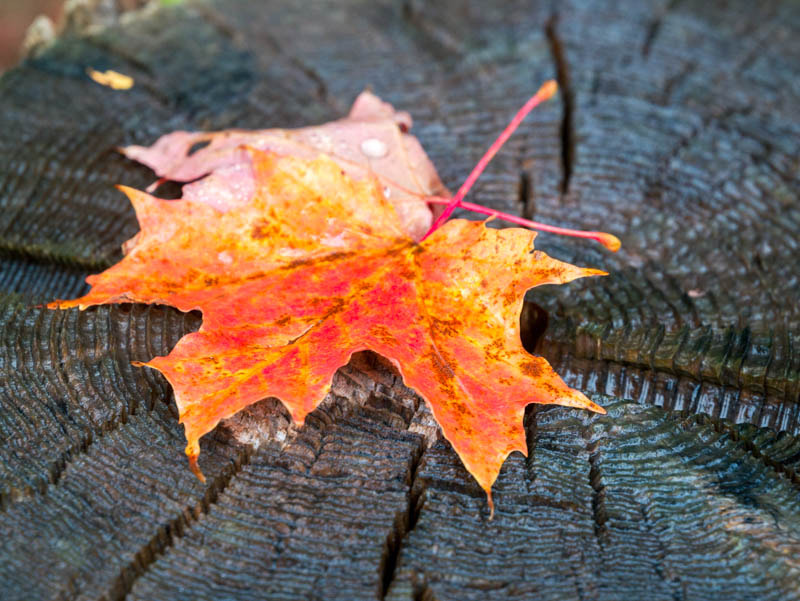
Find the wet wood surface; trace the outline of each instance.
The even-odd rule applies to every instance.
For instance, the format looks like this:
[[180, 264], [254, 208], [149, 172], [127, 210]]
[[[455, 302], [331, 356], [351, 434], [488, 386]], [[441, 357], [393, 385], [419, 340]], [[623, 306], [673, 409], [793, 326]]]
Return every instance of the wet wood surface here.
[[[797, 260], [800, 237], [800, 6], [793, 2], [639, 1], [531, 3], [316, 2], [308, 4], [219, 0], [137, 11], [108, 27], [66, 35], [0, 78], [0, 597], [4, 599], [210, 600], [291, 599], [483, 600], [488, 599], [800, 599], [800, 270]], [[490, 522], [484, 494], [437, 431], [424, 404], [379, 357], [362, 353], [337, 374], [332, 393], [301, 430], [293, 430], [279, 404], [267, 400], [203, 439], [204, 486], [185, 468], [184, 442], [168, 384], [159, 374], [130, 365], [162, 354], [201, 323], [199, 315], [139, 304], [53, 312], [40, 304], [85, 292], [84, 277], [119, 260], [121, 243], [138, 231], [133, 211], [114, 183], [144, 188], [154, 175], [115, 152], [121, 144], [150, 144], [163, 133], [179, 129], [292, 127], [339, 118], [365, 86], [415, 117], [414, 129], [447, 185], [454, 190], [520, 104], [547, 78], [559, 79], [561, 94], [529, 116], [477, 185], [473, 200], [550, 223], [614, 232], [624, 243], [616, 255], [584, 242], [539, 235], [536, 246], [561, 259], [608, 270], [609, 277], [531, 291], [524, 318], [529, 339], [566, 379], [609, 410], [607, 417], [553, 407], [526, 413], [529, 456], [511, 455], [495, 486], [496, 515]], [[115, 92], [86, 77], [88, 66], [132, 75], [134, 88]]]

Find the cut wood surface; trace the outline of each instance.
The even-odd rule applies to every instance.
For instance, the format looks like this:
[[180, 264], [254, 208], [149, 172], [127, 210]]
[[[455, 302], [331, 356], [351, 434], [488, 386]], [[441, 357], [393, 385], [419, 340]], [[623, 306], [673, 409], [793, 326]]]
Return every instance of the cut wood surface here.
[[[132, 600], [365, 599], [453, 601], [496, 599], [800, 599], [800, 120], [800, 5], [796, 2], [611, 1], [538, 3], [308, 2], [220, 0], [144, 8], [109, 26], [66, 34], [0, 78], [0, 598], [11, 600]], [[536, 247], [562, 260], [608, 270], [611, 276], [531, 291], [523, 317], [527, 343], [550, 360], [567, 381], [608, 409], [606, 417], [562, 408], [530, 408], [526, 415], [529, 456], [510, 455], [494, 488], [495, 516], [490, 522], [484, 494], [440, 435], [425, 405], [378, 356], [362, 353], [337, 374], [331, 394], [300, 430], [292, 427], [281, 404], [267, 399], [203, 438], [203, 485], [188, 470], [170, 387], [158, 373], [130, 365], [168, 352], [181, 336], [200, 327], [201, 316], [139, 304], [53, 312], [41, 303], [85, 293], [84, 276], [119, 261], [121, 244], [138, 231], [133, 209], [114, 184], [145, 188], [154, 175], [114, 150], [179, 129], [295, 127], [338, 118], [365, 86], [413, 116], [416, 133], [449, 189], [455, 189], [517, 108], [548, 77], [560, 81], [560, 96], [533, 112], [476, 184], [472, 200], [552, 224], [613, 232], [624, 244], [613, 256], [590, 243], [539, 235]], [[132, 89], [115, 91], [89, 80], [86, 68], [117, 71], [135, 78]]]

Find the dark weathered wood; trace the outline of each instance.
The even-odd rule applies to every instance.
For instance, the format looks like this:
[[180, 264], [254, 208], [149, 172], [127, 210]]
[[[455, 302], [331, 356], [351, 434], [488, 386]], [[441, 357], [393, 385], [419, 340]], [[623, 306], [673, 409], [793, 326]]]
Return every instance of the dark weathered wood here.
[[[0, 560], [0, 597], [11, 599], [634, 599], [789, 599], [799, 597], [800, 377], [800, 176], [800, 7], [792, 2], [607, 1], [538, 3], [313, 2], [218, 0], [141, 11], [107, 29], [65, 33], [55, 44], [0, 78]], [[129, 364], [165, 353], [201, 320], [164, 307], [125, 306], [55, 313], [36, 304], [82, 293], [84, 276], [118, 260], [121, 243], [138, 230], [132, 209], [112, 184], [145, 187], [154, 175], [114, 152], [118, 145], [147, 142], [172, 129], [290, 127], [338, 118], [365, 85], [413, 114], [416, 132], [449, 187], [455, 188], [513, 112], [542, 81], [553, 76], [562, 84], [559, 99], [536, 110], [492, 163], [474, 191], [476, 201], [552, 223], [612, 231], [624, 240], [616, 256], [585, 243], [540, 235], [536, 246], [559, 258], [607, 269], [609, 277], [531, 291], [530, 339], [568, 380], [611, 410], [606, 418], [557, 408], [529, 412], [526, 418], [530, 456], [511, 455], [495, 487], [496, 516], [490, 523], [484, 495], [437, 432], [425, 407], [386, 364], [367, 353], [339, 372], [331, 395], [298, 432], [276, 401], [265, 401], [203, 439], [204, 486], [187, 471], [170, 389], [158, 374]], [[86, 66], [132, 74], [137, 84], [129, 91], [111, 91], [88, 80]]]
[[423, 437], [406, 430], [414, 409], [400, 416], [370, 405], [387, 405], [378, 398], [369, 398], [364, 409], [352, 410], [352, 399], [342, 399], [331, 410], [315, 412], [316, 419], [283, 449], [258, 451], [202, 519], [166, 552], [164, 560], [153, 566], [136, 583], [129, 598], [145, 600], [162, 597], [206, 599], [251, 599], [255, 593], [267, 599], [377, 599], [384, 591], [388, 547], [400, 544], [395, 538], [409, 511], [411, 479], [423, 447]]
[[83, 312], [59, 312], [25, 306], [13, 297], [2, 305], [0, 370], [3, 386], [0, 416], [3, 437], [0, 500], [3, 504], [45, 490], [50, 482], [58, 480], [64, 468], [98, 438], [123, 425], [131, 415], [164, 403], [169, 397], [169, 384], [156, 372], [134, 368], [131, 362], [167, 353], [182, 335], [200, 326], [198, 316], [158, 307], [132, 306], [102, 307]]
[[792, 466], [769, 458], [800, 451], [796, 438], [779, 452], [773, 435], [753, 443], [753, 429], [725, 425], [702, 416], [684, 415], [607, 399], [608, 416], [599, 418], [572, 411], [541, 411], [532, 417], [528, 462], [518, 455], [508, 460], [495, 488], [498, 510], [494, 522], [481, 521], [482, 499], [463, 494], [465, 475], [446, 445], [438, 445], [424, 455], [415, 483], [421, 496], [418, 521], [402, 550], [388, 599], [424, 598], [426, 590], [436, 599], [699, 599], [796, 598], [798, 589], [796, 567], [791, 559], [800, 549], [800, 497]]

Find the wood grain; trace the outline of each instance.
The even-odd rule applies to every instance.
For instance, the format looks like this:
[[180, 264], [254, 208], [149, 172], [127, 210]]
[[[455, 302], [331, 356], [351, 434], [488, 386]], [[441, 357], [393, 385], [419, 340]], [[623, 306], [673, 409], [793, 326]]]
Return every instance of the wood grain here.
[[[796, 259], [800, 237], [800, 43], [800, 7], [794, 2], [607, 1], [542, 3], [313, 2], [216, 0], [140, 10], [111, 27], [64, 34], [53, 46], [3, 75], [0, 88], [0, 581], [3, 599], [379, 599], [404, 600], [531, 599], [790, 599], [799, 597], [800, 496], [800, 271]], [[429, 411], [383, 360], [364, 353], [337, 374], [332, 394], [299, 431], [291, 427], [280, 405], [268, 399], [203, 440], [205, 486], [187, 471], [171, 393], [163, 378], [130, 362], [166, 354], [181, 336], [200, 327], [200, 315], [134, 305], [61, 312], [43, 309], [40, 303], [84, 292], [83, 277], [120, 259], [120, 244], [138, 231], [133, 211], [113, 184], [145, 187], [154, 175], [115, 152], [119, 145], [149, 142], [174, 129], [291, 127], [338, 118], [365, 86], [414, 116], [414, 129], [448, 186], [454, 189], [521, 103], [547, 78], [558, 78], [561, 95], [531, 114], [472, 192], [474, 201], [559, 225], [610, 231], [622, 237], [623, 249], [613, 256], [587, 243], [539, 235], [536, 246], [561, 259], [610, 271], [609, 277], [531, 291], [527, 338], [566, 378], [610, 411], [605, 418], [557, 408], [526, 413], [529, 456], [511, 455], [495, 487], [496, 515], [490, 522], [483, 494], [434, 427]], [[136, 85], [125, 92], [102, 87], [84, 75], [87, 66], [130, 74]]]

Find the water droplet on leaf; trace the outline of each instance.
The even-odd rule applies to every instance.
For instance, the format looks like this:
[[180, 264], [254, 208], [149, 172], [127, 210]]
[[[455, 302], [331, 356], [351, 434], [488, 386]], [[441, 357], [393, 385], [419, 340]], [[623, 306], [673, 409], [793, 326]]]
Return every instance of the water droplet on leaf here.
[[371, 158], [381, 158], [387, 155], [388, 149], [387, 145], [382, 141], [376, 138], [370, 138], [361, 142], [360, 148], [363, 154]]

